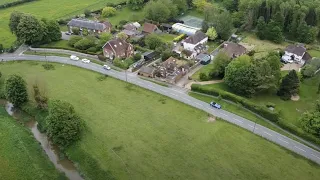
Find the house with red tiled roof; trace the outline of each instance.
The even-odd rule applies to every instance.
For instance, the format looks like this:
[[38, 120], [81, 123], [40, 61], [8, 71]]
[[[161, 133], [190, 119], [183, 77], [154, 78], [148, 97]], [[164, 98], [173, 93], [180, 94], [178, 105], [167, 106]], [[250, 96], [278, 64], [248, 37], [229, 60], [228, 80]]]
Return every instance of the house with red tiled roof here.
[[108, 41], [103, 47], [103, 52], [104, 56], [112, 60], [116, 58], [126, 58], [131, 57], [134, 53], [134, 48], [132, 44], [126, 42], [126, 41], [119, 39], [115, 39]]
[[144, 23], [142, 32], [145, 33], [147, 33], [148, 34], [161, 32], [157, 26], [153, 24], [149, 23]]

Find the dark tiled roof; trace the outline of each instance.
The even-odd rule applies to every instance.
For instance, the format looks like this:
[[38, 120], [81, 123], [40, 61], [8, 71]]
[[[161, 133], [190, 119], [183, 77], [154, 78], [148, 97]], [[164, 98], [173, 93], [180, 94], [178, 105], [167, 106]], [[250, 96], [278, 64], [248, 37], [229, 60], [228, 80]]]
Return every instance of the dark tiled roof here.
[[70, 26], [82, 28], [92, 29], [102, 31], [106, 29], [107, 28], [111, 27], [111, 23], [109, 22], [100, 22], [88, 20], [77, 19], [73, 19], [66, 25]]
[[224, 42], [224, 46], [223, 50], [228, 56], [232, 58], [235, 57], [240, 56], [246, 53], [246, 48], [243, 46], [239, 44], [231, 42], [226, 42], [225, 44]]
[[312, 56], [307, 52], [306, 52], [303, 57], [302, 59], [306, 61], [308, 61], [312, 59]]
[[207, 37], [207, 35], [201, 31], [197, 31], [196, 34], [192, 35], [194, 36], [189, 36], [184, 42], [191, 44], [196, 44], [198, 43]]
[[210, 55], [201, 53], [202, 54], [199, 54], [196, 58], [197, 60], [204, 61], [210, 61], [211, 59]]
[[129, 23], [125, 25], [122, 27], [126, 30], [131, 30], [129, 31], [137, 30], [137, 27], [132, 24], [133, 23]]
[[107, 45], [109, 44], [112, 48], [117, 54], [121, 54], [126, 53], [126, 50], [127, 52], [129, 46], [131, 45], [125, 41], [124, 41], [120, 39], [115, 39], [108, 41], [103, 47], [103, 48]]
[[143, 32], [152, 33], [157, 29], [157, 26], [153, 24], [149, 23], [145, 23], [143, 27]]
[[306, 51], [306, 48], [302, 45], [290, 45], [284, 50], [290, 53], [292, 53], [299, 56], [303, 56]]

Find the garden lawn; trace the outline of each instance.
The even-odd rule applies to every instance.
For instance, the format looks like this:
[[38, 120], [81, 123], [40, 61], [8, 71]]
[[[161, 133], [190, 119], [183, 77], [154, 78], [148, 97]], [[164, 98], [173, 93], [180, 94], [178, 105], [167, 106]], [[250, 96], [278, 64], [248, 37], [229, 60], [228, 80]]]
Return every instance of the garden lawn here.
[[163, 34], [159, 34], [158, 37], [164, 42], [169, 43], [173, 43], [174, 38], [178, 36], [175, 35], [166, 33], [161, 33]]
[[320, 58], [320, 51], [318, 50], [308, 50], [308, 52], [312, 57], [316, 57]]
[[7, 180], [27, 179], [40, 180], [45, 180], [66, 179], [64, 175], [57, 171], [46, 155], [41, 148], [38, 142], [34, 138], [30, 131], [25, 127], [9, 116], [2, 105], [0, 108], [0, 171], [0, 179]]
[[50, 44], [46, 44], [39, 46], [42, 48], [50, 48], [63, 49], [76, 50], [76, 49], [68, 45], [68, 40], [59, 40], [59, 41], [48, 43]]
[[39, 18], [50, 18], [57, 19], [65, 17], [69, 17], [73, 15], [83, 14], [85, 9], [94, 10], [103, 8], [108, 2], [116, 3], [124, 1], [122, 0], [89, 0], [91, 1], [85, 0], [39, 0], [41, 1], [36, 1], [0, 10], [0, 41], [5, 47], [9, 47], [16, 39], [14, 35], [10, 31], [8, 26], [10, 17], [10, 14], [14, 11], [18, 11], [31, 14], [36, 16]]
[[120, 21], [124, 20], [129, 21], [140, 21], [144, 19], [144, 14], [142, 10], [136, 11], [131, 10], [129, 7], [125, 7], [120, 10], [117, 10], [117, 12], [115, 16], [110, 17], [106, 18], [101, 18], [104, 19], [108, 19], [110, 21], [113, 26], [118, 25]]
[[63, 99], [71, 103], [86, 123], [86, 129], [80, 142], [67, 149], [67, 153], [73, 161], [77, 162], [80, 169], [90, 179], [215, 179], [316, 179], [320, 176], [320, 167], [313, 163], [278, 146], [264, 139], [238, 127], [219, 120], [213, 123], [208, 123], [208, 114], [163, 96], [109, 77], [103, 81], [98, 81], [99, 74], [67, 65], [55, 64], [55, 70], [49, 71], [44, 70], [41, 63], [20, 62], [0, 64], [0, 70], [4, 76], [15, 73], [23, 76], [30, 85], [33, 81], [45, 82], [49, 97], [57, 99]]
[[202, 67], [196, 72], [191, 76], [192, 79], [196, 81], [201, 81], [200, 79], [200, 75], [201, 73], [205, 73], [206, 75], [210, 75], [209, 74], [213, 67], [213, 64], [211, 63], [207, 65], [205, 65]]

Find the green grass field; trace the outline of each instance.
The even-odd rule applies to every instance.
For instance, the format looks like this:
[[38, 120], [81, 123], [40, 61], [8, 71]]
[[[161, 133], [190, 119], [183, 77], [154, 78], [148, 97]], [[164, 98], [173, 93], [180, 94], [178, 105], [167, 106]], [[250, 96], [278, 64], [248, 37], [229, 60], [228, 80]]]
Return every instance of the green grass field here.
[[44, 70], [40, 63], [20, 62], [0, 64], [0, 70], [4, 76], [15, 73], [23, 76], [30, 85], [36, 80], [43, 83], [47, 90], [50, 98], [63, 99], [73, 104], [76, 110], [86, 123], [86, 130], [81, 141], [68, 149], [67, 153], [73, 161], [77, 162], [80, 169], [89, 179], [105, 179], [109, 178], [122, 179], [250, 179], [315, 179], [320, 175], [319, 166], [274, 144], [235, 126], [219, 120], [208, 124], [208, 114], [163, 96], [109, 77], [103, 81], [97, 81], [99, 74], [67, 65], [55, 64], [55, 70], [49, 71]]
[[30, 131], [25, 127], [9, 116], [2, 105], [0, 108], [0, 171], [0, 179], [7, 180], [25, 179], [44, 180], [65, 179], [63, 175], [58, 172], [43, 151], [38, 143], [34, 138]]
[[308, 50], [308, 53], [313, 57], [315, 57], [320, 58], [320, 51], [318, 50]]
[[0, 5], [4, 5], [3, 4], [14, 2], [18, 0], [1, 0]]
[[59, 18], [73, 16], [71, 15], [83, 14], [84, 10], [87, 9], [91, 10], [103, 8], [108, 2], [116, 3], [124, 0], [89, 0], [91, 1], [85, 0], [40, 0], [21, 5], [8, 8], [0, 10], [0, 41], [5, 47], [9, 47], [16, 39], [14, 35], [10, 31], [8, 26], [9, 22], [10, 14], [14, 11], [18, 11], [31, 14], [36, 16], [40, 18], [58, 19]]
[[132, 11], [129, 7], [125, 7], [120, 10], [117, 11], [116, 15], [111, 17], [107, 18], [111, 23], [113, 26], [118, 25], [121, 20], [134, 21], [139, 21], [143, 20], [144, 16], [143, 11]]

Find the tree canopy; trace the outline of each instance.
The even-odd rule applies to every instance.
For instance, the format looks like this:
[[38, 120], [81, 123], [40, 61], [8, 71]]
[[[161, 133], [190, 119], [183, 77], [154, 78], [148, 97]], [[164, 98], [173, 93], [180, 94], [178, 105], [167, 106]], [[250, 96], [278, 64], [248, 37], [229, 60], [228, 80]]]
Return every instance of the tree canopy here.
[[297, 94], [299, 90], [300, 82], [299, 78], [295, 70], [291, 70], [283, 79], [280, 86], [278, 93], [278, 94], [281, 98], [281, 99], [285, 100], [289, 100], [290, 99], [292, 95], [296, 95]]
[[144, 9], [144, 11], [146, 18], [154, 21], [161, 22], [165, 22], [171, 18], [173, 18], [177, 16], [178, 14], [178, 8], [176, 4], [171, 0], [163, 0], [159, 1], [152, 0], [147, 3]]
[[20, 107], [25, 103], [28, 101], [28, 95], [26, 85], [26, 83], [21, 76], [16, 75], [12, 75], [6, 80], [5, 85], [5, 95], [8, 101], [12, 103], [14, 106], [15, 107]]

